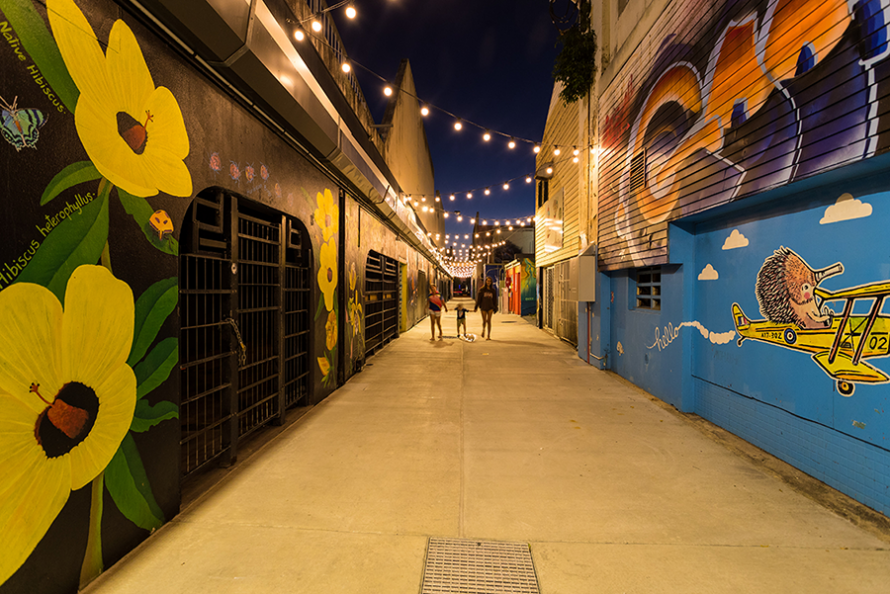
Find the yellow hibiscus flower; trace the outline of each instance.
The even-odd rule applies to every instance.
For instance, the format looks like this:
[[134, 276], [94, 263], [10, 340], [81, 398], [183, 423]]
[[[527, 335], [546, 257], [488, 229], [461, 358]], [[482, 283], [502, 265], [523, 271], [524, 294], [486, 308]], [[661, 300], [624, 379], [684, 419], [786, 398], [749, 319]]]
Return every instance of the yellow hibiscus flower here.
[[325, 325], [326, 335], [326, 349], [331, 350], [336, 346], [337, 340], [337, 318], [334, 311], [330, 311]]
[[314, 213], [315, 222], [321, 229], [323, 233], [323, 239], [326, 243], [332, 237], [337, 235], [339, 228], [339, 208], [330, 190], [325, 188], [324, 193], [317, 193], [317, 203], [318, 207]]
[[324, 378], [327, 376], [330, 370], [330, 364], [325, 357], [318, 357], [317, 360], [320, 369]]
[[319, 286], [323, 294], [326, 311], [332, 311], [334, 304], [334, 292], [338, 284], [337, 267], [337, 249], [335, 243], [333, 241], [322, 244], [320, 251], [320, 264], [317, 278]]
[[0, 388], [0, 474], [3, 478], [0, 501], [0, 584], [4, 583], [26, 560], [64, 506], [71, 492], [87, 485], [106, 468], [129, 429], [134, 414], [137, 386], [133, 370], [126, 364], [134, 334], [134, 301], [131, 289], [102, 266], [80, 266], [68, 280], [64, 309], [53, 293], [37, 284], [17, 283], [0, 292]]
[[80, 92], [75, 112], [76, 129], [87, 154], [100, 173], [114, 185], [131, 194], [143, 197], [156, 195], [160, 191], [176, 196], [190, 196], [192, 192], [191, 175], [182, 160], [189, 154], [189, 142], [181, 111], [172, 93], [164, 87], [156, 88], [134, 34], [122, 20], [117, 20], [111, 30], [105, 55], [90, 25], [72, 0], [47, 0], [47, 9], [50, 23], [62, 57], [73, 80]]

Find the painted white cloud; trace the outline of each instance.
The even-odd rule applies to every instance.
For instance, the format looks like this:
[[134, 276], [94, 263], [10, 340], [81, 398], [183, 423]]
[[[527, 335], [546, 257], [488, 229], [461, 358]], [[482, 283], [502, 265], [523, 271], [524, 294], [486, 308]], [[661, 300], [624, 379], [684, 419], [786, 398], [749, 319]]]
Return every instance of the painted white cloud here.
[[848, 220], [869, 217], [872, 213], [872, 205], [856, 199], [849, 193], [845, 193], [840, 196], [836, 203], [827, 208], [823, 217], [819, 222], [823, 225]]
[[745, 247], [749, 245], [748, 239], [736, 229], [734, 229], [725, 241], [722, 247], [723, 250], [730, 250]]
[[709, 280], [716, 280], [720, 277], [718, 273], [711, 264], [707, 264], [706, 266], [698, 276], [698, 280], [704, 281]]

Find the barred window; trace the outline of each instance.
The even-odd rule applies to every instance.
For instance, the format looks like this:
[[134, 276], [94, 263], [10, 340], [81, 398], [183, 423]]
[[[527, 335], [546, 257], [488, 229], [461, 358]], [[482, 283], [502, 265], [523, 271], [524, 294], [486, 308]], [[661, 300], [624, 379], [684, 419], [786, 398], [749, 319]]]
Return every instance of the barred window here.
[[657, 311], [661, 309], [661, 266], [643, 268], [636, 270], [635, 274], [636, 284], [636, 308], [641, 309], [649, 309]]

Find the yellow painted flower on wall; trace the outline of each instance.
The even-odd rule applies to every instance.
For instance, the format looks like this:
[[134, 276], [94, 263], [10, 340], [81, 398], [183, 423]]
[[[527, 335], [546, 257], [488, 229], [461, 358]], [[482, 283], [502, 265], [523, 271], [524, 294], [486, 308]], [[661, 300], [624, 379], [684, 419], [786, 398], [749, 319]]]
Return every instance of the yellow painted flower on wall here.
[[317, 193], [317, 208], [314, 213], [315, 222], [323, 232], [323, 239], [326, 243], [332, 237], [336, 236], [339, 230], [339, 208], [330, 190], [325, 188], [324, 192]]
[[337, 267], [337, 250], [335, 242], [331, 241], [323, 244], [320, 249], [319, 257], [320, 263], [317, 277], [318, 283], [323, 295], [325, 307], [327, 311], [331, 311], [334, 307], [334, 296], [335, 290], [338, 284]]
[[318, 357], [317, 360], [320, 369], [322, 373], [323, 378], [327, 376], [330, 370], [330, 364], [327, 359], [328, 358], [322, 357]]
[[337, 340], [337, 317], [335, 311], [330, 311], [325, 325], [326, 343], [325, 342], [327, 350], [331, 350], [336, 346]]
[[75, 111], [75, 125], [86, 152], [98, 171], [114, 185], [133, 195], [143, 197], [156, 195], [159, 191], [175, 196], [190, 196], [192, 192], [191, 175], [182, 160], [189, 154], [189, 141], [179, 106], [171, 92], [164, 87], [155, 87], [141, 50], [130, 28], [121, 19], [115, 22], [110, 33], [107, 49], [104, 54], [90, 24], [72, 0], [47, 0], [47, 9], [50, 23], [62, 57], [80, 94]]
[[348, 279], [349, 283], [349, 287], [350, 293], [354, 292], [356, 287], [357, 277], [355, 265], [355, 262], [352, 262], [351, 265]]
[[0, 292], [0, 387], [0, 474], [3, 478], [0, 501], [0, 584], [6, 581], [30, 555], [65, 504], [71, 492], [86, 486], [107, 467], [130, 427], [136, 403], [136, 377], [126, 362], [132, 345], [134, 329], [134, 297], [128, 285], [113, 276], [105, 267], [80, 265], [68, 280], [64, 309], [54, 294], [44, 287], [28, 283], [14, 284]]

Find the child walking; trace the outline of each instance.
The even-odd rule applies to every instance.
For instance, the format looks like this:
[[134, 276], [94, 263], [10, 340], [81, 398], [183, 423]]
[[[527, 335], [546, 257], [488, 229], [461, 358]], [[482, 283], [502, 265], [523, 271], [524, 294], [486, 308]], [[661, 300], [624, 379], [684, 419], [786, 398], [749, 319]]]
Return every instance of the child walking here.
[[[456, 308], [457, 330], [458, 337], [465, 336], [467, 332], [466, 325], [466, 315], [467, 311], [463, 305], [459, 304]], [[463, 333], [461, 332], [461, 328], [463, 328]]]

